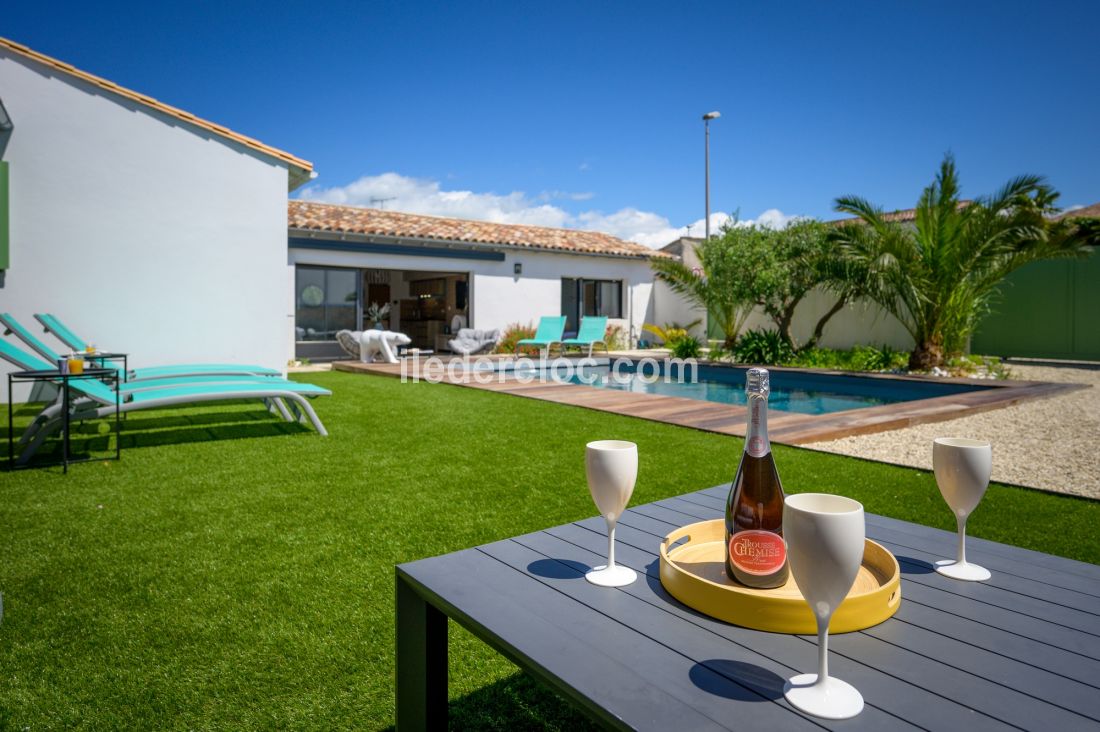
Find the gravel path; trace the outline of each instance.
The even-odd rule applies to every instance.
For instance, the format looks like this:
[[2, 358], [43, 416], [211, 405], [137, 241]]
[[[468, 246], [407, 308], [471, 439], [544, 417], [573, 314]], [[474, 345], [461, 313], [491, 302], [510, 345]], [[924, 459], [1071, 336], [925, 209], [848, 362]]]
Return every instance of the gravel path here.
[[856, 436], [810, 444], [807, 448], [928, 469], [932, 468], [932, 441], [935, 437], [946, 436], [988, 440], [993, 446], [993, 480], [1100, 499], [1100, 370], [1039, 366], [1011, 365], [1012, 378], [1040, 381], [1088, 383], [1092, 388], [952, 420], [863, 436]]

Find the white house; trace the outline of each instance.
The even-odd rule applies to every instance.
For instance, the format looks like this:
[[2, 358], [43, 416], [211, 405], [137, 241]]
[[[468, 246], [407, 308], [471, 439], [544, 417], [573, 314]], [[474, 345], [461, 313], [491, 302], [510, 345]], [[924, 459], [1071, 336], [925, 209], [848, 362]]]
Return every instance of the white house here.
[[581, 316], [606, 316], [621, 329], [624, 340], [636, 341], [644, 322], [652, 319], [654, 277], [648, 262], [652, 256], [666, 256], [645, 247], [603, 233], [453, 219], [293, 200], [289, 202], [289, 254], [295, 285], [289, 306], [295, 314], [293, 331], [287, 334], [299, 357], [325, 357], [339, 355], [332, 338], [337, 329], [370, 327], [365, 311], [374, 303], [392, 306], [386, 326], [409, 334], [418, 347], [443, 350], [452, 328], [462, 323], [481, 329], [503, 329], [512, 324], [536, 324], [540, 316], [567, 315], [567, 332], [576, 330]]
[[32, 313], [53, 312], [77, 333], [106, 349], [132, 353], [130, 365], [208, 361], [248, 362], [283, 368], [289, 356], [286, 343], [287, 303], [286, 204], [288, 192], [310, 179], [311, 163], [80, 70], [11, 41], [0, 39], [0, 101], [11, 124], [0, 128], [0, 159], [8, 177], [7, 200], [0, 203], [0, 229], [6, 228], [10, 250], [0, 280], [0, 308], [38, 330]]

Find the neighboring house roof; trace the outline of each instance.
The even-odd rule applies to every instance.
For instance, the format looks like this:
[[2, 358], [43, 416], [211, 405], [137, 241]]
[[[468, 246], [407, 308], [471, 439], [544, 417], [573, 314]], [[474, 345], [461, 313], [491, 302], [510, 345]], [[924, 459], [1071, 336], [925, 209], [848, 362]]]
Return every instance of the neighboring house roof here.
[[527, 248], [541, 250], [636, 258], [665, 257], [670, 255], [604, 233], [576, 230], [448, 218], [290, 199], [288, 203], [288, 227], [292, 230], [387, 237]]
[[69, 64], [33, 50], [19, 43], [0, 37], [0, 50], [5, 49], [55, 70], [69, 75], [125, 98], [139, 103], [157, 111], [213, 133], [223, 138], [240, 144], [282, 162], [290, 168], [292, 188], [308, 180], [313, 169], [310, 162], [214, 123], [140, 93], [130, 90], [115, 83], [76, 68]]
[[[887, 222], [894, 222], [903, 223], [915, 221], [916, 215], [916, 209], [905, 209], [884, 213], [881, 218]], [[824, 222], [831, 225], [843, 225], [854, 222], [859, 221], [857, 217], [851, 217], [847, 218], [839, 219]], [[957, 207], [964, 208], [972, 204], [972, 200], [960, 200]]]
[[1056, 217], [1056, 219], [1083, 218], [1100, 218], [1100, 203], [1096, 203], [1091, 205], [1063, 212]]
[[[1067, 211], [1055, 216], [1055, 220], [1070, 218], [1100, 218], [1100, 202], [1091, 205]], [[883, 215], [884, 221], [907, 222], [915, 220], [916, 214], [916, 209], [907, 209], [891, 212]], [[855, 218], [846, 218], [826, 222], [835, 225], [841, 225], [859, 220]], [[959, 207], [969, 206], [974, 201], [970, 200], [959, 201]]]
[[660, 248], [660, 251], [676, 257], [682, 257], [687, 243], [693, 246], [700, 244], [704, 240], [701, 238], [687, 237], [681, 237]]

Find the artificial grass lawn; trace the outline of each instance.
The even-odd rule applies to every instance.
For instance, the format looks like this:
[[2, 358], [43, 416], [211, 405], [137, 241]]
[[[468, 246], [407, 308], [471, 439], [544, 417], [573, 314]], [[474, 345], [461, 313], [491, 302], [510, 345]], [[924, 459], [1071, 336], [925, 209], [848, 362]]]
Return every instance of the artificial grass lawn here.
[[[642, 464], [633, 505], [729, 481], [742, 447], [739, 439], [569, 407], [446, 385], [408, 384], [382, 377], [323, 372], [304, 379], [333, 389], [334, 396], [314, 403], [332, 436], [323, 439], [305, 427], [284, 424], [251, 403], [131, 414], [125, 423], [123, 460], [74, 466], [66, 477], [56, 468], [0, 474], [0, 581], [5, 613], [0, 629], [0, 728], [315, 729], [380, 729], [393, 724], [393, 576], [396, 563], [439, 554], [595, 515], [583, 478], [583, 444], [594, 438], [620, 438], [638, 442]], [[581, 722], [568, 707], [486, 646], [452, 624], [450, 688], [453, 727], [575, 729]], [[949, 529], [954, 522], [928, 473], [777, 445], [776, 459], [787, 492], [827, 489], [862, 500], [869, 511]], [[1098, 563], [1100, 544], [1095, 533], [1100, 503], [993, 485], [968, 527], [971, 534]]]

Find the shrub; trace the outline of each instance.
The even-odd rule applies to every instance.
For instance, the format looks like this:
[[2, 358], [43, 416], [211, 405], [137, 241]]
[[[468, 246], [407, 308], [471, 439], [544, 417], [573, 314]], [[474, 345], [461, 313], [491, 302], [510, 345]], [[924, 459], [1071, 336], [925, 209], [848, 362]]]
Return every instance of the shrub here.
[[794, 352], [790, 343], [776, 330], [769, 330], [757, 329], [746, 333], [738, 340], [734, 348], [734, 352], [737, 358], [741, 362], [765, 365], [774, 365], [791, 361], [794, 357]]
[[674, 340], [668, 345], [674, 358], [685, 359], [697, 359], [701, 356], [702, 348], [700, 342], [695, 338], [685, 334], [684, 336], [678, 339]]
[[688, 336], [691, 329], [701, 324], [702, 320], [698, 319], [684, 325], [676, 323], [666, 323], [661, 326], [647, 323], [643, 325], [643, 330], [659, 338], [662, 346], [671, 348], [673, 342]]
[[[531, 338], [535, 335], [536, 330], [533, 325], [524, 325], [516, 323], [508, 326], [505, 330], [498, 344], [493, 352], [511, 354], [515, 352], [517, 342], [522, 339]], [[521, 349], [523, 352], [537, 354], [540, 350], [536, 347], [530, 346], [526, 346]]]
[[1010, 372], [999, 357], [969, 354], [952, 357], [945, 361], [946, 370], [953, 376], [978, 376], [984, 378], [1003, 379], [1010, 378]]
[[882, 371], [900, 369], [904, 369], [908, 361], [908, 354], [895, 349], [884, 343], [880, 349], [872, 346], [857, 346], [852, 349], [850, 366], [851, 370], [870, 371]]
[[723, 341], [712, 341], [708, 351], [708, 360], [717, 362], [730, 359], [734, 354], [731, 350], [726, 348]]
[[621, 350], [625, 350], [628, 346], [626, 335], [622, 327], [618, 325], [609, 325], [605, 334], [605, 340], [608, 349], [614, 351]]
[[790, 365], [808, 368], [837, 369], [847, 369], [850, 361], [850, 352], [817, 347], [800, 350]]

